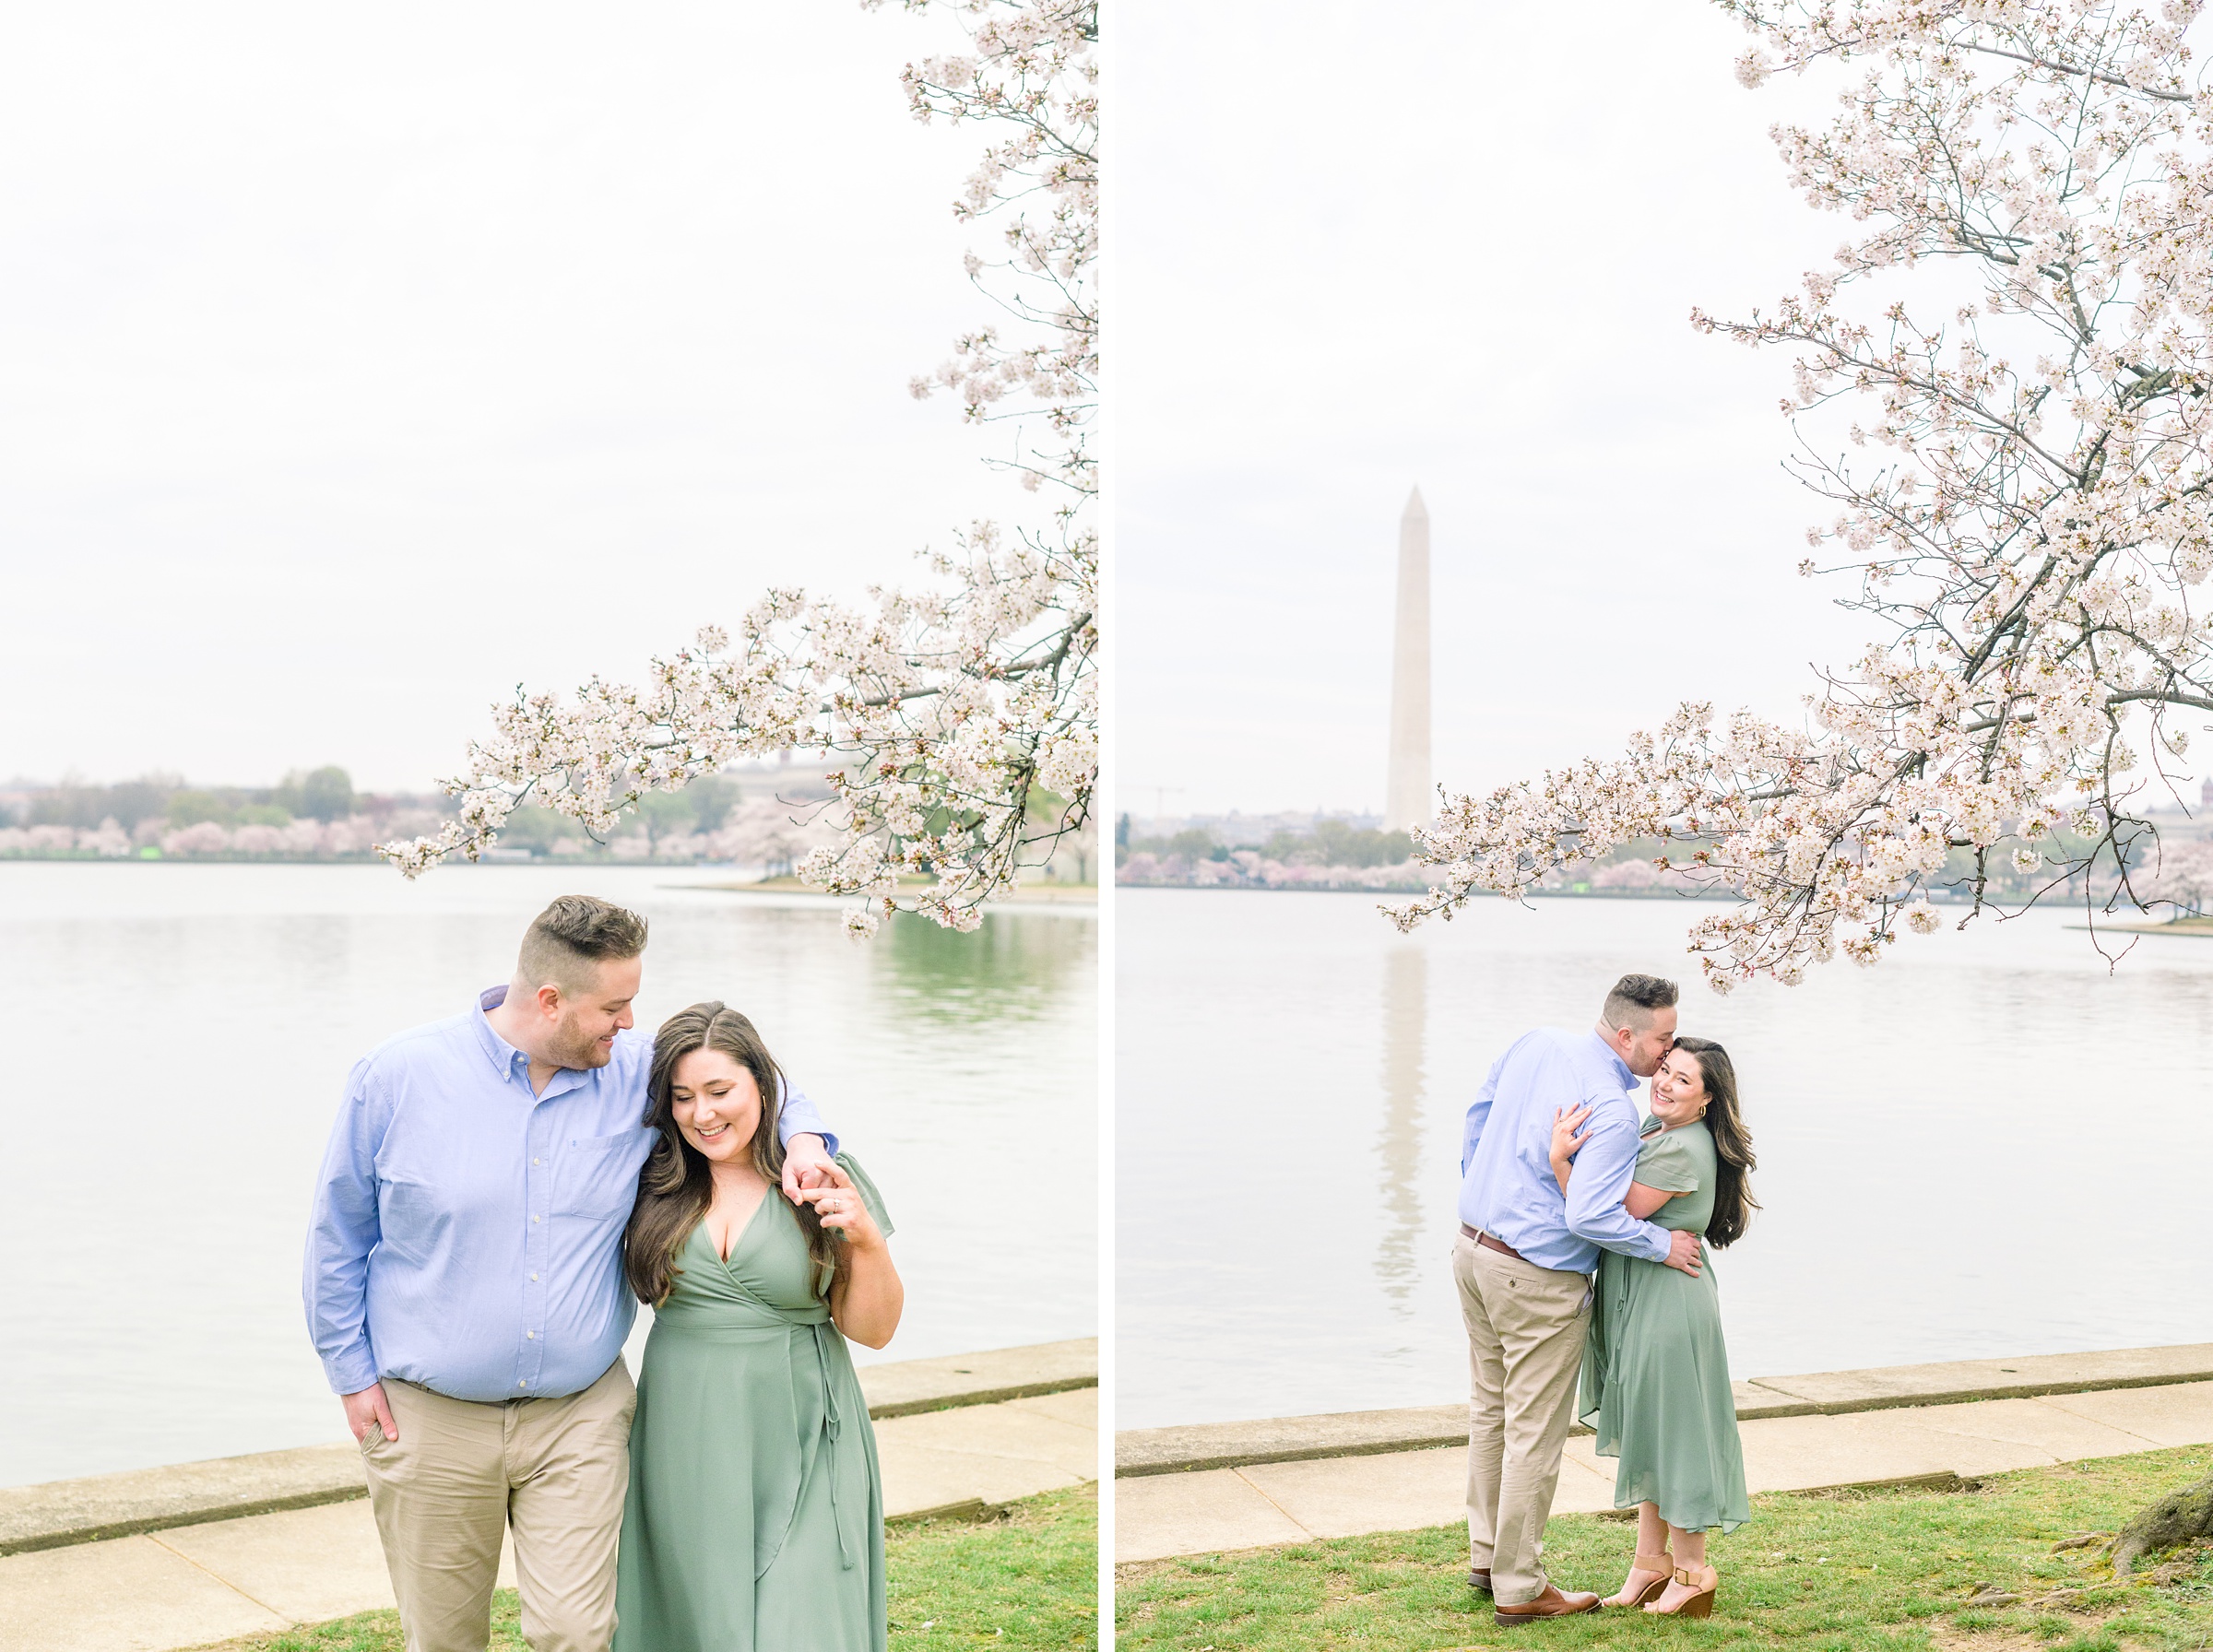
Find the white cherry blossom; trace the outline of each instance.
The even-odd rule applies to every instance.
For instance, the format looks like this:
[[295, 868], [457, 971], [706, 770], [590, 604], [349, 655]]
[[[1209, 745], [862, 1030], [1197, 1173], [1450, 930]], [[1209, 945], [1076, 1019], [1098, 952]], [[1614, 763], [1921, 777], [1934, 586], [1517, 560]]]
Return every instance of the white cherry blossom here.
[[1852, 240], [1771, 308], [1734, 322], [1693, 313], [1698, 329], [1792, 356], [1784, 410], [1799, 438], [1798, 475], [1832, 507], [1806, 538], [1855, 584], [1850, 604], [1872, 618], [1876, 639], [1860, 657], [1825, 674], [1795, 723], [1685, 705], [1613, 760], [1592, 760], [1479, 796], [1450, 795], [1418, 846], [1433, 887], [1389, 913], [1403, 929], [1487, 891], [1519, 896], [1554, 870], [1588, 866], [1634, 838], [1663, 840], [1661, 866], [1736, 897], [1693, 926], [1689, 944], [1716, 989], [1763, 974], [1792, 984], [1815, 962], [1876, 962], [1900, 934], [1940, 927], [1935, 891], [1965, 897], [1964, 922], [1994, 902], [1994, 878], [2009, 867], [2041, 876], [2028, 900], [2066, 891], [2094, 914], [2155, 902], [2156, 832], [2144, 806], [2172, 791], [2191, 716], [2213, 710], [2213, 613], [2198, 606], [2213, 548], [2213, 102], [2196, 92], [2184, 38], [2198, 0], [2149, 8], [2087, 0], [1719, 0], [1757, 40], [1737, 66], [1747, 88], [1788, 73], [1842, 77], [1841, 112], [1827, 129], [1773, 128], [1793, 187], [1846, 219]]
[[1087, 448], [1097, 367], [1096, 0], [902, 0], [907, 10], [951, 12], [964, 27], [968, 49], [908, 65], [902, 79], [917, 120], [983, 123], [994, 136], [953, 207], [958, 218], [998, 226], [1001, 255], [969, 254], [965, 266], [999, 318], [956, 340], [953, 358], [914, 390], [953, 392], [970, 421], [1006, 425], [1013, 440], [994, 461], [1056, 499], [1044, 519], [1012, 528], [976, 521], [927, 563], [936, 582], [918, 591], [873, 589], [858, 603], [771, 589], [733, 629], [706, 625], [691, 645], [655, 661], [635, 685], [593, 679], [569, 697], [527, 691], [493, 713], [491, 732], [470, 745], [466, 771], [444, 784], [459, 803], [435, 832], [377, 848], [410, 879], [453, 854], [477, 859], [526, 797], [572, 817], [602, 840], [647, 791], [673, 790], [734, 761], [795, 747], [834, 753], [834, 797], [799, 825], [822, 839], [798, 859], [797, 875], [819, 889], [864, 898], [847, 927], [864, 937], [892, 910], [909, 909], [958, 930], [976, 927], [984, 902], [1008, 893], [1089, 818], [1098, 763], [1096, 466]]

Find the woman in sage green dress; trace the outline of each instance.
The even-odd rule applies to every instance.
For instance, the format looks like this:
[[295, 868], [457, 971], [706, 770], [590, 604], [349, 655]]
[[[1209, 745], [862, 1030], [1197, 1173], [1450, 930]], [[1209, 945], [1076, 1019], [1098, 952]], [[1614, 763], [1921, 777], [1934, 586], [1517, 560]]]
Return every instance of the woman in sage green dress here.
[[615, 1652], [884, 1652], [887, 1632], [882, 1489], [874, 1436], [846, 1339], [882, 1348], [898, 1325], [904, 1292], [884, 1241], [892, 1227], [868, 1175], [843, 1153], [828, 1184], [803, 1192], [797, 1207], [778, 1194], [783, 1158], [775, 1116], [784, 1081], [750, 1021], [713, 1001], [673, 1015], [657, 1032], [646, 1121], [661, 1137], [645, 1166], [624, 1258], [632, 1288], [657, 1309], [639, 1378], [619, 1570]]
[[[1619, 1458], [1615, 1506], [1638, 1508], [1637, 1553], [1622, 1590], [1604, 1603], [1667, 1614], [1710, 1616], [1720, 1579], [1706, 1560], [1706, 1532], [1733, 1530], [1750, 1517], [1716, 1281], [1707, 1247], [1722, 1248], [1742, 1236], [1755, 1204], [1746, 1181], [1756, 1162], [1740, 1117], [1734, 1065], [1718, 1043], [1680, 1037], [1652, 1080], [1650, 1118], [1625, 1206], [1631, 1214], [1664, 1228], [1703, 1235], [1698, 1277], [1638, 1258], [1603, 1252], [1581, 1370], [1580, 1414], [1595, 1430], [1597, 1453]], [[1551, 1154], [1556, 1177], [1565, 1190], [1586, 1111], [1579, 1108], [1557, 1120]]]

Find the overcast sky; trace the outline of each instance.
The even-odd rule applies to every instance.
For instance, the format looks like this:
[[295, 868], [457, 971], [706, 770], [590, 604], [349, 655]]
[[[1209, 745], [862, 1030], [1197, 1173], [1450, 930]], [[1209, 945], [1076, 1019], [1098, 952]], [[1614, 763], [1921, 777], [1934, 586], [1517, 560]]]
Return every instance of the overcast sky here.
[[[895, 79], [904, 60], [958, 40], [951, 22], [834, 0], [792, 7], [402, 6], [349, 14], [232, 3], [191, 8], [113, 4], [20, 13], [0, 73], [0, 695], [23, 709], [0, 733], [0, 777], [179, 771], [199, 782], [268, 783], [290, 768], [337, 761], [370, 787], [414, 787], [452, 770], [494, 697], [637, 667], [775, 582], [854, 591], [1009, 493], [976, 462], [987, 440], [903, 387], [980, 315], [948, 208], [979, 135], [910, 121]], [[1433, 516], [1438, 778], [1482, 787], [1618, 744], [1686, 695], [1779, 711], [1864, 633], [1793, 570], [1817, 503], [1780, 472], [1787, 361], [1692, 333], [1686, 313], [1769, 304], [1844, 233], [1786, 190], [1766, 125], [1826, 102], [1799, 83], [1744, 92], [1729, 68], [1746, 37], [1700, 0], [1607, 0], [1568, 13], [1410, 0], [1353, 11], [1308, 0], [1120, 0], [1112, 48], [1107, 259], [1118, 744], [1124, 807], [1176, 809], [1380, 807], [1397, 517], [1417, 483]]]
[[1818, 503], [1781, 473], [1788, 360], [1692, 332], [1691, 307], [1731, 315], [1770, 303], [1828, 257], [1849, 226], [1791, 194], [1765, 130], [1794, 106], [1826, 121], [1832, 93], [1797, 82], [1746, 92], [1731, 69], [1747, 37], [1699, 0], [1606, 0], [1568, 9], [1406, 0], [1353, 10], [1308, 0], [1125, 0], [1115, 65], [1114, 336], [1122, 806], [1150, 815], [1163, 786], [1167, 811], [1381, 807], [1398, 517], [1417, 483], [1432, 514], [1437, 776], [1458, 787], [1489, 786], [1620, 744], [1685, 697], [1787, 712], [1809, 683], [1807, 661], [1840, 659], [1863, 632], [1794, 571]]
[[912, 122], [896, 75], [909, 56], [958, 46], [953, 23], [831, 0], [797, 6], [405, 4], [354, 10], [229, 1], [192, 6], [108, 4], [15, 10], [0, 73], [0, 521], [7, 580], [0, 614], [0, 776], [121, 778], [160, 768], [205, 783], [268, 784], [289, 768], [338, 761], [368, 787], [418, 787], [454, 769], [490, 704], [519, 681], [566, 688], [598, 670], [621, 677], [779, 582], [843, 590], [908, 575], [913, 550], [1006, 498], [950, 404], [910, 400], [904, 386], [983, 314], [958, 260], [977, 235], [948, 210], [981, 140], [975, 131]]

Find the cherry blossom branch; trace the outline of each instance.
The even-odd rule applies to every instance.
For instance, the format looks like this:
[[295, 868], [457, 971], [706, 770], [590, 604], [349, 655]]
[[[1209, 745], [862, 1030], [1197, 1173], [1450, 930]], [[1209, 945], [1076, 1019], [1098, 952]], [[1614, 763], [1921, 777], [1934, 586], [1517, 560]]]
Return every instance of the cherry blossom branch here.
[[[1031, 486], [1051, 478], [1063, 491], [1044, 528], [973, 523], [951, 555], [925, 555], [938, 584], [917, 593], [874, 588], [858, 607], [782, 588], [766, 593], [742, 619], [737, 640], [712, 625], [631, 687], [593, 678], [568, 699], [520, 690], [445, 788], [459, 799], [454, 816], [430, 835], [377, 848], [409, 879], [452, 856], [477, 860], [525, 798], [570, 816], [601, 837], [651, 791], [671, 791], [741, 760], [801, 747], [843, 759], [822, 812], [833, 836], [794, 867], [813, 888], [862, 899], [846, 922], [860, 936], [900, 909], [963, 931], [1089, 822], [1098, 761], [1096, 469], [1085, 448], [1096, 369], [1096, 0], [934, 0], [965, 24], [974, 53], [908, 65], [902, 77], [916, 118], [981, 122], [1013, 134], [994, 137], [954, 209], [964, 220], [1002, 216], [1011, 256], [996, 266], [969, 255], [970, 279], [1035, 340], [1003, 341], [993, 327], [963, 337], [938, 382], [959, 392], [970, 419], [1041, 425], [1052, 445], [1010, 462]], [[1042, 218], [1023, 209], [1035, 196], [1050, 203]]]
[[[1450, 795], [1418, 848], [1438, 879], [1424, 898], [1387, 911], [1405, 928], [1485, 891], [1514, 896], [1645, 837], [1734, 905], [1693, 926], [1690, 945], [1717, 989], [1764, 974], [1791, 984], [1838, 952], [1871, 963], [1901, 934], [1939, 926], [1932, 894], [1956, 891], [1982, 912], [2003, 861], [2033, 881], [2028, 904], [2063, 889], [2110, 913], [2160, 899], [2145, 870], [2159, 836], [2135, 802], [2148, 785], [2171, 786], [2189, 738], [2172, 714], [2213, 712], [2213, 628], [2192, 606], [2213, 557], [2213, 111], [2184, 88], [2195, 0], [2148, 12], [2112, 3], [1720, 0], [1765, 42], [1738, 64], [1746, 85], [1818, 61], [1859, 74], [1828, 131], [1773, 130], [1793, 186], [1864, 228], [1771, 313], [1732, 324], [1692, 313], [1699, 330], [1795, 353], [1787, 418], [1838, 418], [1848, 397], [1873, 401], [1877, 415], [1843, 431], [1850, 447], [1888, 454], [1874, 468], [1805, 446], [1797, 474], [1839, 513], [1807, 540], [1841, 546], [1880, 639], [1845, 670], [1823, 673], [1797, 726], [1687, 705], [1609, 762], [1593, 761], [1480, 797]], [[1982, 292], [1938, 326], [1916, 324], [1900, 296], [1854, 305], [1858, 290], [1906, 279], [1933, 256], [1980, 269]]]

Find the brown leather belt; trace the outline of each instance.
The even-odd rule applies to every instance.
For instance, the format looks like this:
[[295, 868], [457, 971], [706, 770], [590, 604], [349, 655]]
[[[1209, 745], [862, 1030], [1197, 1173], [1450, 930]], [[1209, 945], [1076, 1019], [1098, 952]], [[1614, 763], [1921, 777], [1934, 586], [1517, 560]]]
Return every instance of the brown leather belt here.
[[1462, 1221], [1460, 1228], [1461, 1233], [1481, 1245], [1519, 1260], [1523, 1260], [1520, 1253], [1496, 1237]]

